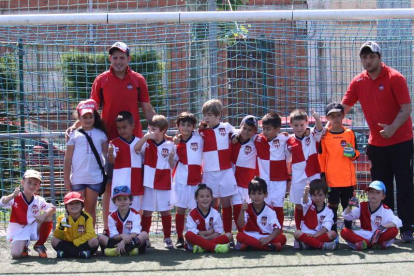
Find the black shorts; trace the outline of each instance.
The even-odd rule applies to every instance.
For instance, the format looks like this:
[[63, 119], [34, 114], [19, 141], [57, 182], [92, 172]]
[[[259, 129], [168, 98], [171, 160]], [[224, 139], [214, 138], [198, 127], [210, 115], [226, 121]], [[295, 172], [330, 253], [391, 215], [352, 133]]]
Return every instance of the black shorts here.
[[331, 204], [337, 204], [341, 203], [342, 207], [345, 208], [348, 206], [348, 202], [351, 197], [353, 197], [354, 187], [355, 186], [350, 186], [346, 187], [331, 187], [329, 188], [328, 197], [328, 202]]

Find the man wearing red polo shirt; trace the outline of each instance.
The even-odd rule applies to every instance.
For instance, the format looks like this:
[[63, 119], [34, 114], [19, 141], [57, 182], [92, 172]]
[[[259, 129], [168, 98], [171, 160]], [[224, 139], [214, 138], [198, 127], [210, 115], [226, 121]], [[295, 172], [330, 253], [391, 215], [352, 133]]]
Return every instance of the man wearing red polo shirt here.
[[414, 222], [413, 158], [413, 140], [412, 121], [410, 116], [412, 109], [410, 95], [406, 80], [401, 73], [381, 62], [381, 47], [376, 43], [368, 40], [360, 49], [360, 59], [365, 70], [352, 80], [342, 100], [345, 115], [355, 103], [359, 101], [370, 130], [367, 152], [368, 157], [371, 162], [371, 174], [372, 180], [380, 180], [386, 184], [387, 192], [384, 203], [394, 210], [394, 195], [393, 182], [395, 177], [397, 192], [397, 204], [398, 216], [402, 219], [401, 237], [404, 242], [410, 242], [414, 241], [412, 229]]

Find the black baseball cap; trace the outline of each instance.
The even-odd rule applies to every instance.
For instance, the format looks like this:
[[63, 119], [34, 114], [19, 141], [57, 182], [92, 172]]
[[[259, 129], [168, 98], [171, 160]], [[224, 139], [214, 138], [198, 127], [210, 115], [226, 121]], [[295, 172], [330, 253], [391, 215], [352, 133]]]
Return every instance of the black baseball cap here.
[[326, 116], [330, 114], [331, 113], [337, 112], [341, 112], [344, 113], [344, 109], [342, 105], [341, 104], [336, 102], [333, 102], [328, 104], [325, 110]]

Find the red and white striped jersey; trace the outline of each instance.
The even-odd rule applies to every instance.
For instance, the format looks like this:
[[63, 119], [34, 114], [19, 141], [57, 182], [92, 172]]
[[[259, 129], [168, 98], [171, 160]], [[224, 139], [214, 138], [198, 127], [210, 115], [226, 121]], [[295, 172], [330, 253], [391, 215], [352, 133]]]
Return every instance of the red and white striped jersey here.
[[47, 203], [45, 199], [38, 195], [34, 195], [30, 203], [21, 191], [14, 199], [10, 200], [7, 204], [2, 204], [4, 196], [0, 200], [0, 207], [7, 209], [11, 209], [10, 223], [17, 223], [21, 225], [26, 225], [30, 224], [35, 221], [35, 216], [39, 214], [39, 212], [44, 211], [52, 207], [55, 208], [51, 203]]
[[120, 214], [119, 214], [118, 210], [110, 214], [108, 218], [109, 234], [111, 238], [117, 235], [122, 234], [129, 234], [133, 233], [140, 234], [142, 229], [141, 224], [141, 217], [138, 212], [134, 209], [130, 208], [125, 218], [121, 218]]
[[144, 179], [143, 186], [159, 190], [171, 190], [171, 170], [169, 162], [169, 155], [173, 149], [174, 145], [172, 141], [166, 140], [157, 145], [153, 140], [149, 140], [145, 143], [144, 158]]
[[286, 160], [290, 157], [290, 153], [287, 149], [286, 142], [290, 138], [282, 134], [277, 135], [272, 141], [268, 141], [262, 134], [256, 136], [255, 143], [254, 141], [257, 151], [257, 156], [258, 166], [260, 178], [261, 178], [267, 181], [282, 181], [290, 179], [287, 169], [287, 165]]
[[236, 144], [231, 144], [231, 159], [235, 173], [236, 182], [238, 186], [243, 188], [247, 188], [251, 180], [258, 174], [257, 163], [257, 152], [254, 141], [256, 136], [253, 136], [252, 138], [244, 143], [237, 142]]
[[292, 183], [297, 183], [305, 179], [321, 172], [318, 157], [319, 142], [322, 136], [322, 131], [318, 132], [315, 128], [311, 128], [309, 136], [304, 136], [301, 140], [294, 135], [291, 136], [287, 142], [288, 149], [291, 153], [292, 157]]
[[333, 219], [334, 215], [332, 210], [324, 204], [323, 209], [318, 212], [316, 207], [313, 201], [309, 200], [307, 204], [302, 203], [303, 209], [303, 219], [301, 223], [301, 230], [306, 233], [308, 233], [308, 230], [313, 230], [317, 232], [321, 230], [322, 227], [325, 227], [329, 231], [330, 231], [334, 222]]
[[175, 183], [183, 185], [189, 185], [193, 186], [198, 184], [202, 182], [202, 166], [201, 168], [203, 153], [203, 147], [204, 141], [200, 136], [196, 135], [192, 135], [187, 141], [181, 141], [176, 147], [176, 153], [174, 158], [177, 163], [174, 169], [173, 174], [174, 179]]
[[223, 224], [220, 215], [216, 209], [210, 207], [210, 209], [207, 215], [203, 215], [203, 213], [197, 208], [192, 209], [188, 215], [186, 224], [187, 230], [197, 235], [199, 231], [207, 231], [213, 228], [215, 232], [220, 234], [223, 233]]
[[232, 167], [231, 162], [230, 141], [231, 137], [235, 130], [229, 123], [224, 123], [220, 122], [216, 127], [212, 128], [208, 128], [199, 131], [200, 136], [204, 139], [203, 156], [203, 170], [207, 172], [212, 171], [219, 171], [229, 169]]
[[281, 229], [280, 224], [277, 219], [275, 211], [268, 205], [264, 204], [263, 208], [260, 212], [256, 212], [251, 202], [245, 213], [245, 223], [244, 232], [256, 232], [262, 235], [268, 235], [272, 233], [276, 229]]
[[370, 210], [369, 206], [369, 202], [361, 202], [359, 208], [353, 208], [349, 214], [345, 214], [343, 211], [343, 216], [345, 220], [355, 220], [359, 219], [361, 223], [361, 229], [368, 231], [373, 231], [377, 230], [378, 226], [387, 224], [391, 222], [395, 224], [397, 229], [402, 226], [402, 221], [398, 217], [394, 215], [393, 211], [385, 204], [381, 204], [377, 210]]
[[[131, 190], [132, 195], [136, 196], [144, 194], [142, 168], [142, 158], [141, 154], [135, 152], [134, 148], [135, 144], [140, 140], [137, 136], [129, 143], [122, 138], [123, 137], [118, 137], [111, 141], [114, 147], [114, 153], [115, 161], [114, 166], [112, 183], [112, 187], [123, 186], [128, 186]], [[112, 198], [113, 191], [111, 191], [111, 196]]]

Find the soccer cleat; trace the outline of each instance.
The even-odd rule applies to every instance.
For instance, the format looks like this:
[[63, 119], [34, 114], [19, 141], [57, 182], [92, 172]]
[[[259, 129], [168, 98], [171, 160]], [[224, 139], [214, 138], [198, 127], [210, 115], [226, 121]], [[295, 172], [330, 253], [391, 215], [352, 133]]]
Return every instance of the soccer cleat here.
[[64, 251], [62, 251], [58, 250], [57, 252], [56, 250], [57, 258], [60, 258], [58, 259], [63, 258], [65, 257]]
[[143, 245], [142, 245], [138, 248], [139, 254], [144, 254], [145, 253], [147, 248], [145, 244]]
[[171, 239], [172, 238], [165, 238], [164, 240], [165, 248], [169, 249], [173, 249], [174, 247], [173, 243]]
[[28, 254], [29, 250], [27, 246], [26, 246], [23, 251], [21, 255], [21, 258], [24, 258], [29, 256], [29, 252]]
[[176, 243], [175, 246], [177, 248], [181, 248], [179, 249], [184, 248], [184, 240], [183, 238], [179, 238]]
[[358, 251], [364, 250], [368, 248], [366, 247], [368, 247], [366, 242], [364, 241], [359, 242], [355, 243], [355, 250]]
[[329, 242], [325, 242], [323, 245], [322, 250], [335, 250], [337, 245], [335, 241], [336, 240]]
[[134, 248], [132, 251], [128, 252], [128, 255], [131, 256], [138, 256], [139, 255], [139, 251], [138, 248]]
[[104, 253], [105, 256], [110, 257], [116, 257], [120, 256], [119, 251], [115, 248], [105, 248]]
[[234, 249], [240, 251], [242, 246], [243, 245], [239, 242], [237, 242], [234, 247]]
[[242, 243], [240, 247], [240, 251], [251, 251], [254, 249], [250, 246]]
[[89, 250], [84, 250], [86, 251], [80, 251], [79, 254], [79, 258], [85, 259], [89, 259], [91, 258], [91, 254]]
[[229, 252], [230, 248], [230, 245], [228, 244], [217, 244], [214, 249], [215, 253], [225, 253]]
[[194, 245], [193, 248], [193, 253], [197, 254], [202, 253], [206, 252], [205, 251], [204, 249], [197, 245]]
[[269, 243], [268, 246], [269, 251], [274, 251], [278, 252], [282, 250], [282, 247], [280, 243]]
[[35, 245], [33, 248], [39, 255], [40, 258], [47, 258], [46, 247], [43, 245]]
[[414, 241], [413, 232], [408, 230], [409, 231], [405, 231], [401, 233], [401, 239], [403, 243], [412, 243]]

